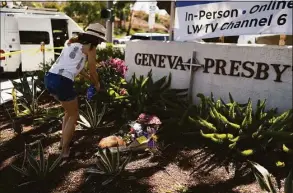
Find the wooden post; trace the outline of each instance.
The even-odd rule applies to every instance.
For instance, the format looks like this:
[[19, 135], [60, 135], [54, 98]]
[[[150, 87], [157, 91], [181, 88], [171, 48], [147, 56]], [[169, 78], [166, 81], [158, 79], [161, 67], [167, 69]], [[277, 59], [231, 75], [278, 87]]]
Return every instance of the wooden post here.
[[282, 46], [283, 46], [287, 43], [285, 43], [286, 39], [286, 35], [282, 34], [283, 35], [280, 35], [279, 45]]
[[41, 42], [41, 48], [40, 49], [43, 54], [43, 70], [45, 67], [45, 61], [46, 63], [45, 54], [45, 43], [43, 42]]

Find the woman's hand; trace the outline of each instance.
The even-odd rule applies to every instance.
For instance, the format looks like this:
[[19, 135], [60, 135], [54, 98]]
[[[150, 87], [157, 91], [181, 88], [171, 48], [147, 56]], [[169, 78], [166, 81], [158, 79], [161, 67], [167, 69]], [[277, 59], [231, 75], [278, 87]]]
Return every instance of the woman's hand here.
[[100, 83], [99, 82], [95, 84], [95, 88], [98, 93], [100, 90]]

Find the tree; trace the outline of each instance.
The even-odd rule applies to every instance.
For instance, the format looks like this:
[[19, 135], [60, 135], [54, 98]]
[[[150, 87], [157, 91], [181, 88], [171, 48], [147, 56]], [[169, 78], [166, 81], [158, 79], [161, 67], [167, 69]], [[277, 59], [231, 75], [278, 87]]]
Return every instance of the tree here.
[[122, 21], [127, 21], [130, 16], [131, 12], [130, 7], [132, 3], [133, 5], [133, 2], [126, 1], [122, 1], [120, 0], [116, 2], [113, 7], [114, 12], [116, 17], [118, 17], [120, 21], [119, 22], [119, 27], [122, 27]]
[[25, 6], [37, 8], [49, 8], [58, 9], [56, 10], [61, 11], [63, 6], [64, 6], [64, 4], [66, 3], [53, 1], [49, 2], [35, 2], [25, 1], [20, 3], [23, 5], [21, 6]]
[[102, 9], [106, 7], [106, 3], [102, 1], [103, 2], [85, 2], [79, 1], [81, 2], [70, 1], [64, 6], [63, 10], [66, 14], [72, 18], [78, 23], [83, 23], [85, 29], [90, 23], [96, 22], [100, 22], [101, 20], [101, 16], [100, 14]]
[[56, 2], [52, 1], [50, 2], [46, 2], [42, 3], [44, 8], [51, 8], [59, 10], [57, 11], [62, 11], [64, 6], [65, 6], [66, 3], [62, 2]]

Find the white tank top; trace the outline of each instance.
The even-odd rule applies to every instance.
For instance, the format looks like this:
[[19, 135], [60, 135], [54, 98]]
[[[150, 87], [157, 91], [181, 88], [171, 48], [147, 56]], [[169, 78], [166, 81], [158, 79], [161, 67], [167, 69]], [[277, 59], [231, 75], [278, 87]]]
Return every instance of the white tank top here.
[[80, 72], [84, 67], [85, 62], [86, 58], [86, 55], [82, 53], [81, 48], [82, 48], [82, 44], [78, 43], [73, 43], [68, 46], [65, 46], [61, 53], [61, 54], [52, 66], [49, 72], [56, 74], [59, 74], [70, 79], [74, 81], [74, 79]]

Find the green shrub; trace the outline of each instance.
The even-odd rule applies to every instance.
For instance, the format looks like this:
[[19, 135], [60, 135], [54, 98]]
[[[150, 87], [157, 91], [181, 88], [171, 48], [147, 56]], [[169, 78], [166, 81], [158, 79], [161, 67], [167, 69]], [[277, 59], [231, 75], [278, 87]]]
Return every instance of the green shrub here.
[[[188, 117], [190, 121], [199, 127], [201, 136], [217, 144], [221, 144], [243, 156], [250, 156], [256, 153], [260, 154], [279, 149], [283, 143], [292, 144], [293, 140], [292, 122], [292, 109], [285, 112], [280, 115], [277, 114], [276, 109], [271, 109], [265, 112], [265, 105], [266, 101], [258, 101], [255, 112], [252, 109], [252, 101], [249, 99], [247, 104], [240, 104], [233, 100], [232, 96], [230, 95], [230, 103], [225, 103], [221, 100], [216, 101], [212, 98], [206, 97], [201, 94], [198, 94], [202, 102], [198, 106], [197, 116], [193, 117]], [[275, 160], [277, 164], [280, 160]]]
[[97, 51], [97, 61], [99, 62], [108, 60], [110, 58], [118, 58], [124, 60], [125, 55], [123, 51], [119, 48], [115, 47], [113, 47], [113, 45], [108, 43], [106, 46], [106, 48], [98, 48]]
[[138, 77], [134, 74], [129, 82], [125, 85], [126, 93], [122, 95], [118, 93], [114, 98], [117, 102], [118, 100], [120, 104], [124, 104], [128, 111], [129, 117], [135, 118], [142, 113], [155, 114], [160, 117], [169, 118], [171, 115], [176, 116], [176, 115], [181, 116], [183, 112], [178, 110], [179, 109], [185, 111], [187, 94], [186, 95], [187, 89], [170, 89], [171, 81], [171, 75], [163, 77], [155, 82], [152, 76], [151, 70], [146, 77], [142, 76]]

